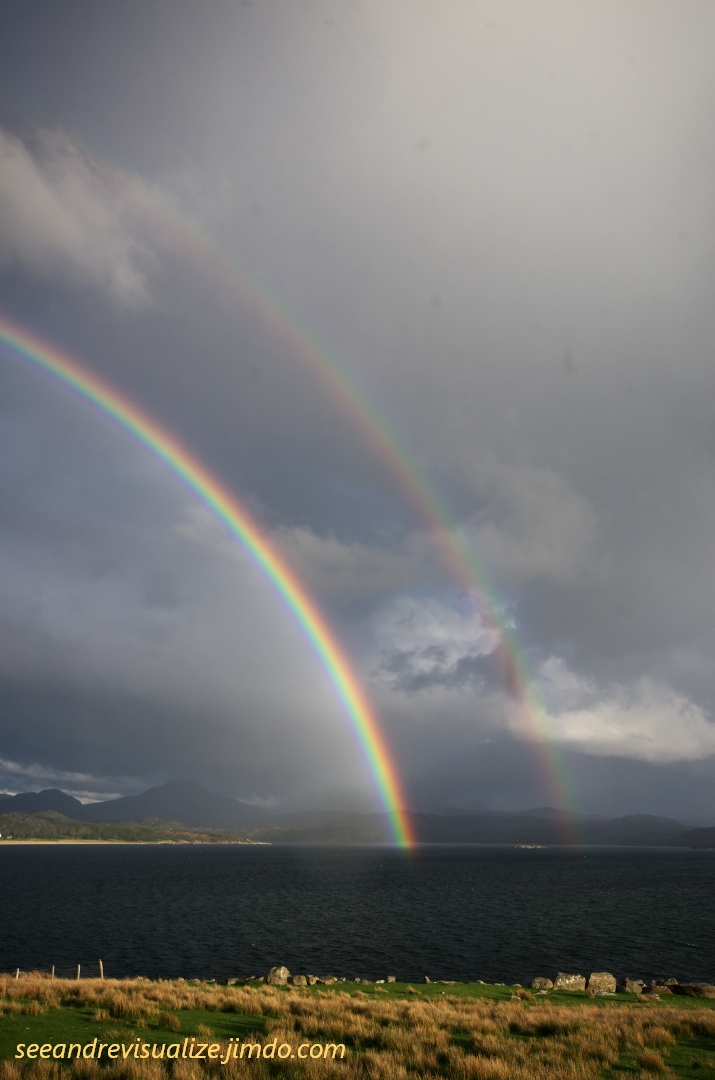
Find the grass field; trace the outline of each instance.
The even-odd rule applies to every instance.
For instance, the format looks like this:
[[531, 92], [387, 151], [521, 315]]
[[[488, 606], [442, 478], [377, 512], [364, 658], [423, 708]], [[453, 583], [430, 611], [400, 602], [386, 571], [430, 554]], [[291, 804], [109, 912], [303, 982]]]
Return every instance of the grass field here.
[[[657, 1002], [642, 1002], [634, 995], [591, 998], [582, 993], [554, 992], [539, 997], [518, 988], [476, 985], [338, 984], [308, 988], [220, 985], [196, 982], [88, 980], [69, 981], [27, 976], [17, 980], [0, 976], [0, 1080], [30, 1078], [119, 1076], [126, 1078], [193, 1080], [204, 1074], [303, 1077], [333, 1074], [368, 1080], [452, 1077], [468, 1080], [637, 1080], [674, 1077], [715, 1078], [715, 1001], [670, 996]], [[96, 1037], [99, 1044], [117, 1043], [129, 1052], [128, 1060], [15, 1060], [17, 1044], [91, 1044]], [[217, 1043], [221, 1048], [218, 1060], [141, 1060], [132, 1056], [133, 1044], [181, 1046]], [[281, 1045], [292, 1051], [288, 1060], [231, 1060], [221, 1065], [229, 1041]], [[346, 1046], [343, 1059], [296, 1060], [295, 1049], [326, 1044]]]

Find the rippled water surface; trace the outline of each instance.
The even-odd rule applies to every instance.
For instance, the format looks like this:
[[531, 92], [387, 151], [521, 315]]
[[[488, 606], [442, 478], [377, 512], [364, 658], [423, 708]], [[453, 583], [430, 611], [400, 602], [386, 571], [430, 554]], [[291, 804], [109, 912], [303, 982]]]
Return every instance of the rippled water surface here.
[[273, 964], [284, 963], [293, 971], [377, 978], [390, 974], [413, 981], [422, 977], [524, 982], [536, 973], [603, 970], [643, 977], [715, 980], [715, 852], [631, 849], [582, 851], [433, 846], [408, 855], [391, 848], [306, 847], [22, 846], [0, 848], [0, 970], [69, 965], [103, 958], [106, 974], [222, 978], [264, 973]]

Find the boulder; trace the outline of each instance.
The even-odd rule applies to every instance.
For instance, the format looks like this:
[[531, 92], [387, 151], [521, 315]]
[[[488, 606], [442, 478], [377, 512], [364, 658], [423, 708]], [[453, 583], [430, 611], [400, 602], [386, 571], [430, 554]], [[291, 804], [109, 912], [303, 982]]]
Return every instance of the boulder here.
[[586, 988], [586, 980], [584, 976], [577, 974], [571, 974], [559, 972], [554, 981], [554, 990], [584, 991]]
[[663, 984], [657, 984], [653, 983], [651, 987], [651, 992], [659, 994], [659, 995], [664, 994], [672, 994], [672, 990], [671, 986]]
[[306, 976], [307, 984], [313, 986], [319, 981], [317, 976], [309, 974]]
[[427, 984], [431, 983], [431, 979], [427, 976], [425, 974], [424, 979], [425, 984]]
[[595, 993], [616, 993], [616, 980], [614, 976], [607, 972], [591, 972], [588, 978], [587, 987]]
[[286, 985], [290, 977], [290, 973], [286, 966], [276, 966], [271, 968], [265, 979], [266, 983], [270, 985]]
[[537, 977], [532, 980], [530, 985], [532, 989], [541, 990], [548, 990], [553, 988], [553, 981], [544, 977]]
[[299, 986], [304, 986], [308, 985], [307, 977], [304, 975], [295, 975], [289, 978], [289, 980], [292, 985]]
[[626, 977], [620, 983], [618, 988], [620, 992], [641, 994], [646, 984], [641, 980], [637, 980]]
[[703, 983], [687, 983], [689, 984], [671, 985], [670, 988], [671, 992], [678, 994], [694, 997], [707, 998], [715, 998], [715, 985]]
[[396, 981], [396, 976], [392, 975], [388, 975], [386, 979], [387, 983], [395, 983]]

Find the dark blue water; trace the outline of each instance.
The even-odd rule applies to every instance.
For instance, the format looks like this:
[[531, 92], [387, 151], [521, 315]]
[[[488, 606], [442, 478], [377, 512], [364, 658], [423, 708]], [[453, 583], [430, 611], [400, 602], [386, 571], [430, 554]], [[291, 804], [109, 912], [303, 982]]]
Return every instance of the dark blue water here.
[[284, 963], [293, 971], [342, 976], [420, 978], [526, 982], [532, 975], [566, 971], [608, 970], [618, 975], [715, 981], [715, 852], [635, 849], [575, 851], [439, 846], [421, 848], [410, 856], [390, 848], [308, 847], [21, 846], [0, 847], [0, 971], [70, 965], [103, 959], [107, 976], [223, 978], [265, 973], [274, 964]]

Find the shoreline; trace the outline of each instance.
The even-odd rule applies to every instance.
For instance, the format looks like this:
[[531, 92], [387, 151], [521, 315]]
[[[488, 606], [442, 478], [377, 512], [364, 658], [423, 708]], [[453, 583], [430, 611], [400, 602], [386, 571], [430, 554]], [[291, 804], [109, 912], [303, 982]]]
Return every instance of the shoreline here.
[[66, 838], [53, 839], [33, 838], [15, 840], [0, 838], [0, 846], [55, 845], [115, 845], [138, 846], [198, 846], [202, 844], [206, 846], [272, 846], [266, 841], [224, 841], [213, 843], [209, 841], [155, 840], [150, 841], [140, 840]]

